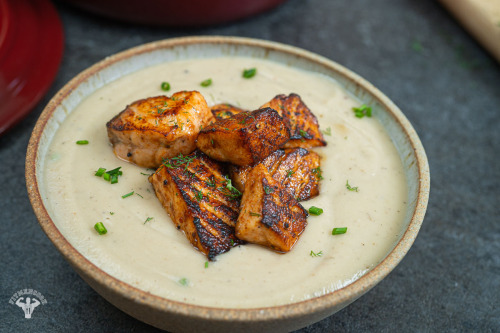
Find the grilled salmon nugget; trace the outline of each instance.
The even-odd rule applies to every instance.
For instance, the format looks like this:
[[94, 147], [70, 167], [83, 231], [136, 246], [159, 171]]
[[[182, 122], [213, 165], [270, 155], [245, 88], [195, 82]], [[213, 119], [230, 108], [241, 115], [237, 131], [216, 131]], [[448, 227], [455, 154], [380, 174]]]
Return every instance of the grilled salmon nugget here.
[[192, 245], [206, 255], [212, 262], [217, 255], [229, 251], [232, 247], [242, 243], [235, 235], [235, 224], [238, 216], [241, 193], [231, 186], [230, 181], [224, 175], [222, 166], [198, 150], [187, 156], [179, 156], [166, 160], [149, 179], [154, 188], [156, 195], [178, 229], [182, 230]]
[[114, 152], [117, 157], [143, 167], [155, 168], [161, 165], [164, 158], [174, 157], [181, 153], [185, 155], [194, 151], [196, 147], [196, 139], [201, 128], [206, 126], [215, 120], [203, 96], [198, 91], [182, 91], [174, 94], [170, 97], [164, 96], [151, 97], [133, 102], [106, 124], [109, 138], [114, 148]]
[[319, 127], [318, 122], [315, 116], [305, 104], [302, 100], [299, 95], [293, 93], [287, 96], [283, 94], [275, 96], [272, 100], [261, 107], [269, 107], [276, 110], [283, 118], [289, 128], [291, 137], [289, 141], [284, 146], [284, 148], [293, 148], [297, 147], [308, 148], [319, 146], [327, 146]]
[[259, 162], [284, 145], [290, 137], [290, 133], [285, 123], [282, 118], [275, 110], [268, 108], [264, 108], [251, 112], [241, 112], [226, 119], [222, 119], [208, 126], [201, 131], [198, 137], [197, 143], [197, 147], [206, 154], [212, 158], [219, 161], [228, 162], [239, 166], [252, 165]]
[[276, 180], [272, 178], [267, 169], [263, 164], [258, 164], [252, 169], [248, 175], [244, 193], [241, 201], [240, 212], [236, 226], [236, 235], [239, 239], [268, 247], [280, 252], [289, 252], [307, 225], [307, 212], [284, 187], [279, 184]]
[[[307, 200], [319, 195], [319, 185], [322, 178], [320, 166], [320, 156], [316, 153], [303, 148], [292, 148], [290, 149], [278, 150], [270, 155], [260, 163], [266, 167], [273, 178], [282, 185], [299, 201]], [[239, 191], [243, 192], [245, 188], [245, 183], [249, 173], [252, 169], [252, 166], [241, 167], [229, 166], [229, 174], [233, 184]]]

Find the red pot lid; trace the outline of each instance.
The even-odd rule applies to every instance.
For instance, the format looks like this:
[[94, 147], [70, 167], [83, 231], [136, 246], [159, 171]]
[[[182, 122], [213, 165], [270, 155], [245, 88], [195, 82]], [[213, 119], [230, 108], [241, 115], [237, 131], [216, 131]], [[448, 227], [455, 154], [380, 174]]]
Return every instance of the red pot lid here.
[[0, 135], [13, 126], [29, 113], [46, 93], [54, 79], [60, 64], [63, 51], [63, 32], [61, 22], [56, 10], [49, 0], [0, 0]]

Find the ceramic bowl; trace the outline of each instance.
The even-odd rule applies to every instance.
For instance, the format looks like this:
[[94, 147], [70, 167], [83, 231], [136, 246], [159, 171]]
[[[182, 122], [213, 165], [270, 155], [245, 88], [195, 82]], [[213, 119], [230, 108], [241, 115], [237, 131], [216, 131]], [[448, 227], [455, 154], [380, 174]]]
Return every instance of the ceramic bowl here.
[[[421, 143], [414, 129], [404, 115], [387, 97], [371, 84], [347, 69], [325, 58], [297, 48], [267, 41], [233, 37], [188, 37], [155, 42], [136, 47], [109, 57], [87, 69], [74, 78], [56, 94], [43, 111], [34, 129], [27, 151], [26, 174], [29, 196], [36, 215], [43, 230], [69, 263], [87, 283], [112, 304], [134, 317], [154, 326], [172, 331], [220, 331], [224, 330], [241, 331], [288, 331], [301, 328], [331, 315], [357, 299], [386, 277], [403, 258], [414, 242], [424, 217], [428, 200], [430, 179], [427, 159]], [[337, 80], [344, 88], [362, 101], [377, 108], [376, 116], [394, 142], [404, 167], [408, 184], [408, 204], [404, 222], [406, 229], [392, 251], [374, 268], [352, 283], [334, 292], [307, 300], [287, 305], [247, 309], [214, 308], [183, 303], [156, 296], [131, 286], [105, 273], [76, 250], [58, 230], [46, 208], [39, 185], [42, 174], [43, 159], [50, 143], [60, 124], [84, 98], [103, 86], [118, 78], [146, 67], [175, 59], [212, 57], [220, 55], [246, 56], [269, 59], [296, 67], [321, 73]]]

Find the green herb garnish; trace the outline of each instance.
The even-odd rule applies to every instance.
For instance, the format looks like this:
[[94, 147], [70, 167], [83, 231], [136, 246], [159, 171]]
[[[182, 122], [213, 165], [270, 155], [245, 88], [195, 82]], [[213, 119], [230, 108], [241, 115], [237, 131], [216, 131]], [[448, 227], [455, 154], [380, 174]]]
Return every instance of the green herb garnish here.
[[291, 169], [287, 171], [287, 173], [286, 177], [291, 177], [294, 173], [295, 172]]
[[311, 250], [310, 255], [312, 257], [318, 257], [323, 255], [322, 251], [320, 251], [317, 253], [315, 253], [315, 252]]
[[107, 229], [105, 227], [102, 222], [98, 222], [94, 225], [94, 229], [98, 232], [99, 235], [103, 235], [107, 233]]
[[332, 235], [334, 235], [345, 234], [347, 231], [347, 227], [342, 227], [338, 228], [333, 228], [332, 231]]
[[89, 144], [89, 141], [87, 140], [80, 140], [76, 141], [76, 144], [81, 145], [85, 145]]
[[322, 130], [322, 134], [323, 133], [326, 135], [331, 136], [331, 127], [329, 127], [324, 130]]
[[212, 83], [212, 79], [207, 79], [203, 81], [199, 84], [203, 87], [207, 87], [211, 85]]
[[108, 181], [112, 184], [114, 184], [118, 182], [118, 176], [120, 176], [123, 174], [120, 170], [121, 166], [112, 170], [108, 171], [107, 172], [105, 168], [100, 168], [95, 172], [95, 176], [102, 177], [103, 177], [104, 180]]
[[310, 137], [308, 133], [305, 131], [301, 129], [299, 131], [300, 135], [304, 138], [308, 138]]
[[209, 263], [207, 260], [205, 263], [205, 268], [208, 268], [209, 267]]
[[198, 191], [195, 196], [198, 202], [200, 202], [203, 198], [203, 193], [200, 191]]
[[257, 68], [253, 67], [255, 68], [246, 69], [243, 71], [243, 75], [242, 76], [246, 79], [248, 79], [255, 76], [256, 73], [257, 75]]
[[229, 190], [230, 193], [223, 193], [226, 195], [235, 198], [240, 197], [242, 194], [239, 190], [232, 185], [232, 181], [227, 176], [223, 176], [225, 177], [226, 186], [225, 188], [221, 187], [219, 187], [220, 190], [224, 190], [225, 189]]
[[134, 191], [131, 192], [124, 195], [122, 195], [123, 200], [124, 199], [133, 195], [134, 193]]
[[169, 91], [171, 87], [169, 83], [167, 82], [162, 82], [161, 85], [161, 90], [165, 91]]
[[188, 286], [189, 282], [187, 278], [182, 278], [177, 282], [180, 284], [184, 286]]
[[163, 165], [169, 168], [174, 169], [172, 168], [177, 168], [185, 164], [185, 169], [186, 171], [189, 165], [195, 158], [194, 156], [190, 157], [191, 156], [184, 156], [181, 152], [177, 157], [173, 157], [169, 159], [164, 160], [164, 161]]
[[346, 188], [350, 191], [358, 192], [358, 187], [351, 187], [348, 182], [348, 179], [346, 182]]
[[95, 176], [102, 177], [106, 170], [105, 168], [100, 168], [95, 172]]
[[323, 209], [318, 207], [312, 206], [308, 210], [310, 214], [313, 215], [319, 216], [320, 215], [323, 213]]
[[372, 108], [368, 106], [365, 104], [364, 104], [359, 107], [353, 107], [352, 109], [354, 112], [355, 116], [359, 118], [363, 118], [364, 116], [369, 117], [371, 117], [372, 113]]
[[264, 190], [266, 194], [269, 194], [274, 192], [274, 188], [268, 186], [264, 186]]
[[415, 40], [412, 44], [412, 49], [417, 52], [421, 52], [423, 49], [423, 47], [421, 43], [417, 40]]
[[312, 169], [312, 173], [315, 174], [317, 179], [320, 180], [324, 179], [322, 175], [322, 171], [320, 167], [319, 167]]
[[250, 217], [251, 216], [255, 216], [259, 217], [262, 215], [257, 213], [251, 212], [249, 212]]
[[256, 68], [252, 68], [250, 69], [245, 69], [243, 72], [242, 76], [247, 79], [251, 78], [256, 75], [257, 71]]
[[143, 224], [145, 224], [150, 221], [153, 220], [153, 217], [147, 217]]

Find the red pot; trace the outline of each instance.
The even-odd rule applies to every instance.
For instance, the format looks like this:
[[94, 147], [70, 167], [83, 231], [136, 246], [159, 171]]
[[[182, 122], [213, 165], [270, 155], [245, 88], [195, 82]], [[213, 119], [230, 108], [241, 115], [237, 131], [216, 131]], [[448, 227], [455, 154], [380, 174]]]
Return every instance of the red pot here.
[[80, 8], [115, 19], [136, 23], [167, 26], [197, 26], [221, 23], [237, 20], [271, 9], [287, 0], [184, 0], [180, 1], [174, 0], [90, 0], [65, 0]]

